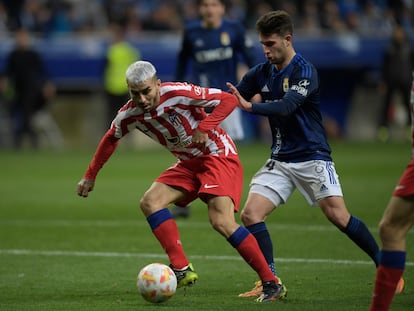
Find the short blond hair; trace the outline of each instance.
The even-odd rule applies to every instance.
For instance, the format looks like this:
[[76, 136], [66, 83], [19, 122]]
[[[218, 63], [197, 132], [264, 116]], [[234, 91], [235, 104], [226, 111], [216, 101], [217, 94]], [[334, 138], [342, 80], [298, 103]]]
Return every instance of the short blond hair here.
[[145, 61], [136, 61], [130, 65], [126, 71], [126, 79], [129, 84], [138, 84], [152, 78], [155, 78], [156, 74], [156, 70], [154, 66], [149, 62]]

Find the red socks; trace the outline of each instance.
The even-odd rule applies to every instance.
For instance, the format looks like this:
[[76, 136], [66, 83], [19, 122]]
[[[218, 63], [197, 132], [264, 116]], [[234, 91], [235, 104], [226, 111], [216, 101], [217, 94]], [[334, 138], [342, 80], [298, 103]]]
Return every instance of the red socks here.
[[256, 239], [252, 234], [248, 234], [245, 238], [236, 248], [239, 253], [244, 259], [258, 274], [260, 278], [263, 282], [274, 280], [278, 283], [279, 281], [274, 275], [270, 269], [261, 251]]
[[374, 289], [371, 305], [369, 311], [388, 311], [392, 302], [395, 292], [398, 283], [403, 274], [403, 270], [380, 265], [377, 269], [376, 275], [376, 279]]
[[169, 258], [170, 262], [175, 269], [180, 269], [186, 267], [189, 263], [189, 262], [184, 252], [181, 242], [177, 226], [173, 219], [168, 219], [156, 227], [153, 231], [153, 233], [160, 243], [163, 248], [167, 254]]

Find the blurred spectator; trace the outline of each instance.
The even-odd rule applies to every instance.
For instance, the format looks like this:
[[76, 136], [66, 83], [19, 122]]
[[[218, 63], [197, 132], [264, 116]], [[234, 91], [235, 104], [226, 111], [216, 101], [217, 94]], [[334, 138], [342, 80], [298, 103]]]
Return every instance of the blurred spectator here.
[[363, 35], [374, 35], [379, 37], [390, 36], [392, 31], [392, 26], [395, 22], [389, 9], [384, 9], [379, 6], [375, 5], [373, 1], [367, 0], [362, 7], [362, 11], [359, 18], [359, 33]]
[[316, 36], [321, 34], [321, 26], [319, 20], [319, 13], [317, 0], [305, 0], [301, 9], [300, 16], [301, 23], [297, 26], [298, 32], [304, 35]]
[[12, 137], [10, 119], [9, 113], [10, 105], [9, 94], [7, 86], [7, 80], [3, 74], [0, 74], [0, 148], [7, 148], [12, 145], [11, 138]]
[[341, 17], [339, 7], [337, 1], [331, 0], [323, 1], [323, 3], [321, 14], [321, 25], [323, 29], [328, 31], [335, 32], [342, 32], [347, 30], [346, 24], [343, 18]]
[[7, 13], [6, 15], [7, 17], [6, 23], [9, 30], [13, 31], [17, 29], [21, 26], [20, 21], [20, 16], [19, 16], [21, 12], [23, 4], [25, 0], [3, 0], [2, 2]]
[[182, 21], [181, 17], [177, 14], [178, 8], [175, 2], [169, 1], [164, 1], [153, 9], [144, 22], [143, 25], [144, 30], [163, 31], [172, 31], [181, 30], [182, 26]]
[[55, 94], [55, 88], [52, 82], [48, 80], [47, 73], [40, 54], [31, 46], [31, 39], [28, 32], [24, 29], [18, 29], [15, 34], [16, 44], [6, 59], [6, 69], [5, 73], [8, 84], [13, 94], [11, 102], [11, 115], [14, 147], [19, 150], [23, 145], [25, 136], [28, 134], [32, 148], [39, 148], [39, 139], [40, 135], [44, 135], [48, 139], [48, 143], [53, 147], [60, 148], [63, 144], [62, 136], [58, 127], [50, 114], [48, 107], [49, 101]]
[[126, 70], [130, 64], [140, 59], [141, 57], [139, 51], [125, 39], [124, 30], [123, 26], [117, 23], [113, 23], [111, 26], [111, 41], [107, 49], [105, 66], [104, 71], [104, 86], [107, 99], [107, 127], [112, 122], [117, 112], [126, 102], [129, 98], [129, 95], [127, 85], [125, 81], [125, 74]]
[[[136, 33], [142, 30], [155, 31], [172, 31], [181, 30], [186, 22], [197, 18], [196, 0], [155, 0], [151, 1], [141, 0], [91, 0], [87, 1], [73, 0], [2, 0], [7, 13], [3, 17], [3, 22], [11, 32], [21, 25], [33, 32], [39, 32], [43, 36], [91, 31], [98, 33], [106, 31], [109, 23], [122, 20], [127, 22], [128, 33]], [[394, 20], [401, 24], [409, 35], [414, 35], [413, 27], [414, 7], [412, 0], [227, 0], [227, 17], [241, 21], [247, 29], [254, 29], [254, 23], [260, 12], [278, 9], [283, 9], [289, 12], [294, 20], [298, 33], [309, 34], [316, 34], [320, 29], [331, 32], [353, 31], [365, 35], [378, 35], [389, 29], [389, 21]], [[0, 8], [0, 28], [2, 22]]]
[[6, 8], [2, 2], [0, 2], [0, 35], [3, 36], [7, 33], [8, 29], [8, 18]]
[[380, 90], [383, 95], [383, 99], [379, 124], [379, 130], [378, 135], [381, 140], [387, 140], [389, 136], [390, 118], [390, 114], [391, 108], [395, 99], [395, 95], [401, 95], [403, 105], [407, 113], [407, 125], [410, 125], [410, 93], [412, 77], [412, 71], [414, 68], [414, 49], [411, 43], [408, 39], [406, 33], [401, 25], [396, 25], [394, 28], [390, 43], [386, 48], [384, 52], [382, 67], [382, 79], [379, 86]]

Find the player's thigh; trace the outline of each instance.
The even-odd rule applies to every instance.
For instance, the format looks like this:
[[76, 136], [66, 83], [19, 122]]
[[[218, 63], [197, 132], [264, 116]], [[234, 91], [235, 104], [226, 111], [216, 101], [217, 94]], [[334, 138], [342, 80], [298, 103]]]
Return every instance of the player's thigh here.
[[180, 190], [159, 182], [153, 182], [149, 189], [146, 191], [140, 201], [140, 206], [145, 215], [147, 216], [165, 207], [174, 202], [181, 200], [185, 198], [185, 194]]
[[272, 159], [268, 159], [265, 164], [261, 167], [251, 180], [249, 194], [256, 193], [266, 198], [272, 202], [274, 206], [278, 206], [278, 205], [286, 202], [296, 187], [293, 182], [288, 168], [286, 167], [287, 163], [277, 161]]

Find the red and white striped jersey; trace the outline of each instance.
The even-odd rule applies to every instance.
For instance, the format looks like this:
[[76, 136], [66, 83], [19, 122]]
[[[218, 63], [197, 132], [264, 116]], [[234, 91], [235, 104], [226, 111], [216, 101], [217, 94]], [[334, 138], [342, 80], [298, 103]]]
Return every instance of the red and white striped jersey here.
[[[201, 155], [238, 154], [233, 141], [219, 125], [222, 121], [237, 105], [237, 100], [233, 95], [214, 88], [205, 88], [187, 83], [167, 82], [160, 85], [160, 104], [153, 110], [147, 113], [140, 107], [135, 105], [131, 100], [121, 108], [111, 125], [110, 134], [119, 139], [136, 128], [155, 141], [164, 146], [175, 156], [181, 160], [190, 159]], [[192, 132], [197, 128], [208, 135], [209, 139], [204, 149], [192, 143]], [[213, 112], [208, 116], [204, 111], [204, 107], [214, 107]]]
[[410, 97], [410, 106], [411, 116], [410, 114], [411, 122], [411, 158], [414, 159], [414, 70], [412, 73], [412, 83]]

